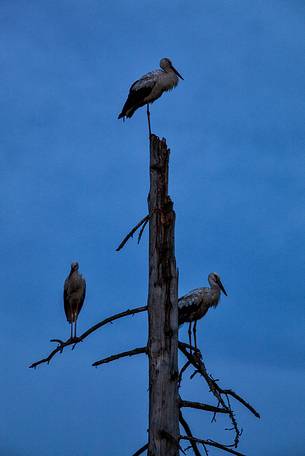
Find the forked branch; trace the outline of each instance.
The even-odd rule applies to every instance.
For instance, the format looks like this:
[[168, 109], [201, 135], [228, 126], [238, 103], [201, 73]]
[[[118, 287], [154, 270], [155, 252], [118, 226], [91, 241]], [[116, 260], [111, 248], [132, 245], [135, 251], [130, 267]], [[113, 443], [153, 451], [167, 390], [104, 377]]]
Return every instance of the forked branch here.
[[246, 455], [237, 451], [233, 449], [228, 446], [224, 445], [212, 440], [205, 440], [194, 437], [185, 436], [181, 435], [183, 436], [180, 436], [180, 440], [186, 440], [190, 442], [194, 442], [200, 444], [204, 446], [212, 446], [220, 449], [231, 454], [238, 456], [246, 456]]
[[143, 225], [138, 238], [138, 243], [139, 243], [143, 233], [145, 227], [150, 218], [149, 215], [146, 215], [138, 224], [134, 226], [130, 232], [126, 235], [120, 244], [117, 248], [116, 251], [120, 251], [123, 248], [130, 238], [132, 238], [136, 231]]
[[[241, 403], [257, 417], [259, 418], [260, 416], [256, 410], [251, 405], [232, 390], [228, 390], [222, 389], [212, 377], [208, 373], [204, 364], [201, 353], [198, 349], [193, 354], [187, 350], [187, 345], [179, 341], [179, 348], [198, 373], [203, 377], [208, 385], [210, 390], [217, 400], [222, 409], [226, 410], [230, 418], [235, 434], [234, 443], [235, 449], [238, 445], [239, 441], [242, 432], [243, 431], [239, 430], [238, 424], [233, 411], [231, 407], [229, 399], [229, 395], [233, 397]], [[214, 416], [212, 420], [215, 420], [215, 414]]]
[[193, 436], [190, 428], [188, 424], [184, 418], [180, 409], [179, 416], [179, 420], [186, 433], [190, 440], [191, 446], [193, 448], [194, 454], [196, 456], [201, 456], [201, 454], [198, 448], [196, 441], [193, 440]]
[[[238, 401], [243, 405], [252, 413], [258, 418], [260, 418], [260, 414], [256, 411], [254, 407], [231, 389], [222, 389], [213, 378], [209, 375], [203, 362], [201, 353], [198, 348], [194, 354], [190, 352], [186, 349], [191, 347], [189, 345], [181, 342], [179, 342], [179, 348], [182, 353], [186, 356], [189, 362], [196, 370], [206, 381], [211, 391], [216, 397], [219, 402], [220, 395], [230, 396], [234, 398]], [[195, 347], [192, 347], [193, 352]]]
[[133, 309], [129, 309], [123, 312], [114, 315], [107, 318], [103, 320], [91, 327], [87, 330], [80, 336], [75, 338], [69, 338], [66, 342], [59, 339], [51, 339], [51, 342], [55, 342], [59, 344], [48, 356], [40, 360], [33, 363], [28, 367], [35, 368], [39, 365], [45, 363], [49, 364], [53, 357], [58, 353], [62, 353], [63, 349], [68, 346], [72, 345], [73, 350], [77, 344], [81, 342], [91, 334], [102, 327], [109, 323], [111, 323], [116, 320], [124, 317], [147, 311], [147, 306], [138, 307]]
[[191, 364], [190, 361], [187, 361], [183, 366], [180, 371], [179, 375], [178, 386], [180, 387], [183, 375], [183, 374]]
[[228, 395], [232, 397], [238, 401], [242, 404], [258, 418], [260, 418], [260, 415], [251, 404], [246, 401], [239, 395], [232, 390], [230, 389], [224, 389], [220, 391], [222, 391], [222, 394]]

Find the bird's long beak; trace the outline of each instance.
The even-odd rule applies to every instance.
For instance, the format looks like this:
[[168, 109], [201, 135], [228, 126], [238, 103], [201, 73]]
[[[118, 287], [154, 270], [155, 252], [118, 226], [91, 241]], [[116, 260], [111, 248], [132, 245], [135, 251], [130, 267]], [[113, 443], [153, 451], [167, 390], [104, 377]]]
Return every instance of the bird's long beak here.
[[222, 292], [227, 296], [227, 294], [220, 279], [217, 279], [217, 282]]
[[184, 79], [179, 73], [172, 65], [171, 67], [172, 69], [180, 79], [184, 80]]

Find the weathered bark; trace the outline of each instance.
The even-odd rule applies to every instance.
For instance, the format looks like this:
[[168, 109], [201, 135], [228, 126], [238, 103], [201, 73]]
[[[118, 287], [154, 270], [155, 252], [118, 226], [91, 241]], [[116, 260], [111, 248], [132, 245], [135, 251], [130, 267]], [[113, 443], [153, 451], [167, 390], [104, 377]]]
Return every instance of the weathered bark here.
[[169, 150], [164, 139], [160, 140], [157, 136], [151, 134], [150, 147], [150, 190], [148, 201], [150, 219], [149, 224], [149, 292], [148, 299], [149, 333], [148, 347], [149, 361], [149, 437], [148, 456], [179, 456], [179, 411], [178, 388], [178, 315], [177, 298], [178, 276], [176, 268], [174, 238], [175, 214], [173, 210], [173, 204], [168, 194], [168, 170]]

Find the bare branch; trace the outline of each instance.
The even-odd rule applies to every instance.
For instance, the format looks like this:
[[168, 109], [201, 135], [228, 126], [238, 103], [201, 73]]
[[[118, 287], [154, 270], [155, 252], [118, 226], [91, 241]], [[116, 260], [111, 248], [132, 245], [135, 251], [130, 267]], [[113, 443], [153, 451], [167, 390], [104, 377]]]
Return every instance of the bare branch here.
[[247, 456], [242, 453], [238, 452], [234, 450], [228, 446], [224, 445], [212, 440], [205, 440], [193, 437], [185, 436], [180, 436], [180, 440], [186, 440], [204, 445], [211, 446], [221, 449], [229, 453], [233, 454], [237, 456]]
[[[238, 426], [238, 424], [230, 404], [227, 391], [231, 392], [232, 394], [232, 390], [224, 390], [217, 384], [216, 380], [209, 375], [207, 371], [200, 352], [191, 353], [185, 348], [185, 344], [179, 342], [179, 348], [186, 357], [195, 368], [198, 373], [204, 378], [210, 389], [210, 390], [224, 410], [227, 410], [235, 433], [234, 444], [235, 448], [238, 446], [240, 437], [242, 433]], [[257, 416], [254, 412], [255, 409], [251, 406], [251, 408], [247, 407], [249, 410]], [[235, 393], [235, 396], [231, 395], [239, 401], [240, 396]], [[227, 404], [222, 396], [224, 395], [227, 402]], [[213, 416], [212, 421], [215, 421], [215, 416]], [[244, 400], [245, 404], [249, 404]]]
[[105, 364], [124, 357], [131, 356], [143, 353], [147, 354], [147, 347], [141, 347], [128, 351], [119, 353], [106, 358], [100, 360], [93, 363], [92, 366], [96, 367], [102, 364]]
[[199, 350], [193, 354], [189, 352], [186, 348], [187, 344], [182, 343], [178, 341], [178, 347], [190, 362], [206, 381], [211, 391], [219, 402], [220, 402], [223, 407], [223, 401], [221, 395], [219, 391], [219, 387], [215, 381], [210, 377], [205, 367], [201, 354]]
[[147, 220], [145, 220], [144, 224], [142, 226], [138, 236], [138, 244], [140, 243], [142, 236], [146, 226], [150, 219], [150, 217], [148, 217]]
[[65, 342], [60, 339], [51, 339], [50, 342], [58, 343], [59, 345], [63, 345]]
[[49, 356], [31, 364], [29, 367], [31, 368], [35, 368], [39, 365], [43, 363], [49, 364], [52, 358], [58, 353], [62, 353], [63, 349], [68, 346], [73, 345], [73, 349], [79, 342], [81, 342], [92, 333], [109, 323], [118, 319], [131, 315], [142, 312], [147, 311], [147, 306], [144, 306], [136, 308], [127, 310], [123, 312], [116, 314], [101, 321], [90, 328], [84, 332], [81, 336], [74, 338], [69, 338], [66, 342], [59, 339], [51, 339], [51, 342], [55, 342], [59, 344], [49, 355]]
[[219, 401], [219, 394], [229, 395], [233, 397], [242, 404], [258, 418], [260, 418], [260, 415], [253, 406], [243, 399], [241, 396], [230, 389], [222, 389], [216, 382], [207, 372], [200, 353], [200, 357], [195, 355], [195, 356], [188, 352], [185, 347], [189, 344], [179, 343], [179, 348], [187, 358], [190, 363], [196, 368], [196, 372], [198, 371], [206, 380], [211, 390], [217, 398]]
[[48, 357], [42, 359], [36, 362], [34, 362], [28, 367], [31, 368], [35, 368], [39, 365], [43, 363], [45, 363], [49, 364], [51, 360], [55, 355], [55, 354], [59, 352], [62, 353], [62, 351], [64, 347], [64, 345], [60, 345], [50, 353]]
[[189, 440], [193, 449], [195, 456], [201, 456], [201, 454], [197, 446], [196, 442], [192, 440], [193, 438], [193, 436], [190, 428], [188, 424], [184, 418], [180, 410], [179, 415], [179, 420], [185, 431], [187, 435], [191, 440]]
[[80, 341], [84, 340], [85, 338], [93, 332], [105, 325], [123, 317], [147, 311], [147, 306], [141, 306], [143, 307], [138, 307], [133, 309], [129, 309], [120, 313], [114, 315], [103, 320], [87, 330], [79, 337]]
[[[120, 251], [125, 245], [132, 236], [133, 238], [134, 233], [144, 224], [146, 225], [149, 219], [149, 215], [146, 215], [136, 226], [132, 228], [132, 229], [125, 237], [117, 248], [116, 251]], [[143, 232], [141, 229], [142, 233], [140, 231], [141, 237], [139, 234], [138, 244], [140, 240]]]
[[48, 357], [42, 359], [36, 362], [32, 363], [29, 367], [30, 368], [35, 368], [39, 365], [43, 363], [45, 363], [49, 364], [52, 358], [58, 353], [62, 353], [64, 348], [69, 345], [73, 345], [72, 349], [74, 349], [75, 345], [79, 342], [81, 342], [80, 338], [70, 338], [66, 341], [62, 341], [59, 339], [51, 339], [50, 342], [54, 342], [58, 343], [58, 346], [53, 350], [51, 352]]
[[223, 392], [221, 393], [232, 396], [234, 398], [242, 404], [258, 418], [260, 418], [260, 415], [253, 406], [246, 401], [239, 395], [232, 390], [230, 389], [226, 389], [221, 391]]
[[[213, 415], [211, 422], [211, 423], [216, 422], [216, 413], [217, 415], [216, 411]], [[219, 406], [219, 400], [217, 406], [218, 408]]]
[[180, 400], [180, 407], [183, 408], [192, 408], [211, 412], [218, 413], [222, 413], [227, 414], [231, 412], [226, 408], [222, 408], [198, 402], [187, 401], [185, 400]]
[[138, 456], [145, 452], [148, 448], [148, 444], [145, 444], [145, 445], [135, 452], [132, 456]]
[[182, 379], [183, 374], [190, 365], [191, 365], [190, 361], [187, 361], [181, 369], [179, 375], [178, 386], [180, 387]]

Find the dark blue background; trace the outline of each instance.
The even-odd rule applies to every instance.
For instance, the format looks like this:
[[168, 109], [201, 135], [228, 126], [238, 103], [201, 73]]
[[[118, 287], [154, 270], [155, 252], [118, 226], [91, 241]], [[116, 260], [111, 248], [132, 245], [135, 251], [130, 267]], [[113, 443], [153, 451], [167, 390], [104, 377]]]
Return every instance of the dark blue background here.
[[[226, 387], [233, 388], [253, 403], [263, 415], [260, 422], [236, 404], [244, 432], [240, 449], [250, 456], [296, 456], [304, 454], [304, 318], [303, 305], [304, 277], [302, 236], [304, 229], [302, 182], [304, 175], [304, 4], [296, 0], [250, 0], [160, 1], [34, 1], [2, 0], [0, 5], [1, 103], [1, 239], [1, 405], [0, 456], [128, 456], [147, 441], [147, 361], [143, 355], [95, 369], [90, 364], [101, 357], [147, 343], [147, 323], [144, 314], [120, 321], [94, 334], [73, 352], [68, 350], [34, 372], [26, 367], [50, 351], [50, 337], [68, 338], [69, 330], [63, 311], [62, 288], [71, 261], [78, 260], [87, 282], [87, 299], [79, 320], [80, 332], [110, 314], [147, 303], [147, 232], [139, 248], [134, 240], [119, 254], [114, 250], [124, 234], [145, 214], [148, 185], [148, 147], [145, 111], [140, 109], [126, 124], [116, 120], [132, 81], [158, 66], [161, 57], [170, 57], [185, 79], [174, 92], [165, 95], [152, 107], [152, 131], [166, 138], [171, 149], [170, 190], [177, 211], [176, 250], [180, 275], [179, 294], [206, 284], [209, 271], [219, 271], [229, 296], [199, 324], [199, 339], [209, 371]], [[195, 411], [187, 414], [197, 436], [229, 442], [228, 422], [223, 418], [210, 425], [210, 415]], [[204, 384], [198, 379], [183, 384], [183, 398], [208, 402], [212, 401]], [[184, 328], [180, 337], [188, 337]]]

